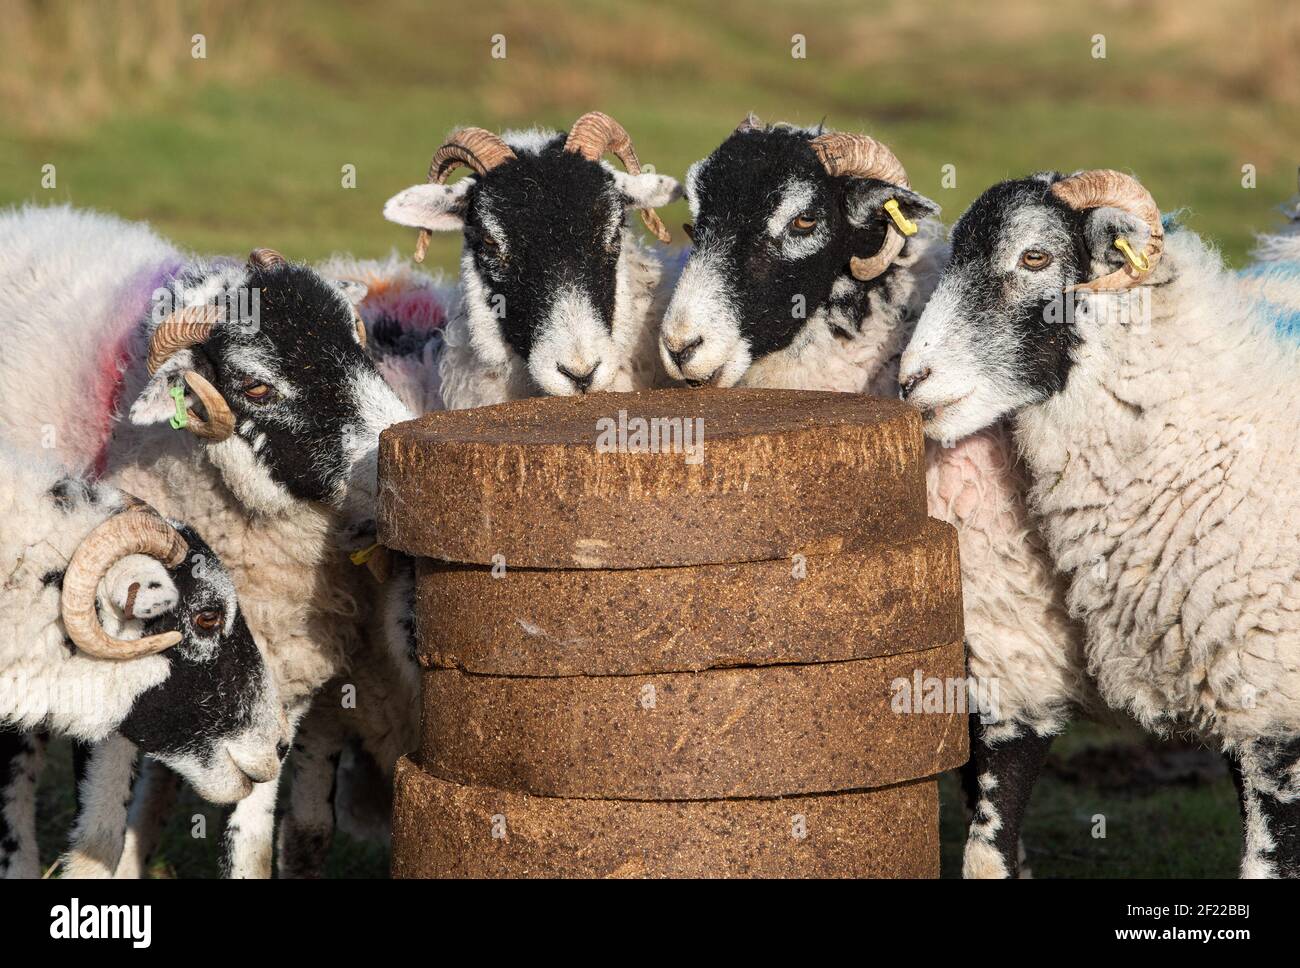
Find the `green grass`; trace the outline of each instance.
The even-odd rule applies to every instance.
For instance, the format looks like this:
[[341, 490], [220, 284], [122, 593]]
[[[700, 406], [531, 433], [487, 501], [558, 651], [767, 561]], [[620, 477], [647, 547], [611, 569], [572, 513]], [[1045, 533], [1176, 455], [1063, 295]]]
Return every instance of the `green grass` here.
[[[102, 82], [115, 98], [80, 122], [34, 123], [63, 103], [58, 84], [34, 84], [22, 118], [5, 119], [18, 105], [1, 105], [0, 202], [69, 201], [148, 220], [192, 249], [236, 252], [268, 244], [302, 259], [344, 250], [372, 256], [411, 248], [411, 233], [382, 221], [384, 199], [422, 177], [430, 153], [454, 124], [567, 126], [580, 112], [598, 107], [617, 116], [632, 133], [643, 159], [679, 177], [690, 163], [710, 151], [751, 108], [764, 117], [866, 130], [888, 141], [907, 165], [915, 187], [940, 201], [950, 221], [989, 183], [1032, 170], [1106, 165], [1136, 171], [1166, 209], [1187, 207], [1191, 225], [1218, 240], [1232, 260], [1242, 260], [1255, 233], [1276, 224], [1272, 207], [1294, 191], [1300, 116], [1293, 99], [1264, 83], [1280, 70], [1247, 55], [1273, 0], [1193, 6], [1205, 25], [1187, 37], [1172, 12], [1104, 3], [1042, 17], [1020, 0], [996, 17], [974, 18], [961, 4], [862, 4], [815, 0], [793, 7], [726, 0], [702, 10], [688, 3], [480, 3], [454, 10], [403, 0], [386, 4], [288, 3], [263, 14], [257, 30], [242, 35], [230, 14], [210, 28], [208, 60], [179, 59], [156, 85]], [[188, 45], [189, 32], [207, 25], [198, 12], [156, 43]], [[443, 236], [431, 250], [431, 263], [454, 269], [457, 240]], [[1233, 29], [1242, 57], [1224, 57], [1219, 32]], [[1099, 31], [1108, 37], [1107, 59], [1092, 59], [1089, 37]], [[247, 46], [263, 53], [242, 55], [262, 68], [222, 69]], [[1257, 165], [1258, 188], [1242, 189], [1240, 167]], [[494, 32], [508, 40], [505, 60], [488, 55]], [[790, 36], [807, 37], [807, 58], [790, 57]], [[957, 187], [940, 187], [942, 165], [956, 165]], [[44, 164], [57, 166], [57, 188], [40, 187]], [[357, 166], [357, 188], [340, 187], [344, 164]], [[686, 217], [681, 202], [664, 215], [674, 228]]]
[[[1034, 878], [1228, 878], [1237, 876], [1241, 847], [1241, 825], [1235, 789], [1221, 757], [1206, 750], [1160, 742], [1131, 730], [1080, 722], [1056, 740], [1032, 797], [1022, 835]], [[942, 869], [944, 877], [959, 877], [967, 820], [955, 772], [941, 778], [941, 835]], [[1094, 837], [1098, 816], [1105, 818], [1104, 837]]]

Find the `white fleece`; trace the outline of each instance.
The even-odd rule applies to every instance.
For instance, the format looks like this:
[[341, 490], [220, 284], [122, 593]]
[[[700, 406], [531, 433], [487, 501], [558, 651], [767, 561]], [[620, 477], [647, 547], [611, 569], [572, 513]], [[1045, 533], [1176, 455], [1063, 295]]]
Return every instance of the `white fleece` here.
[[[80, 542], [125, 504], [117, 489], [101, 485], [94, 488], [95, 502], [75, 501], [65, 509], [55, 506], [48, 490], [67, 473], [33, 455], [0, 445], [0, 721], [26, 729], [44, 729], [86, 741], [102, 740], [121, 724], [139, 695], [168, 678], [169, 664], [161, 655], [124, 662], [103, 661], [67, 647], [60, 609], [60, 583], [46, 577], [64, 571]], [[118, 638], [137, 638], [142, 631], [139, 620], [126, 620], [101, 593], [101, 612], [106, 631]]]
[[1194, 233], [1183, 230], [1168, 234], [1164, 258], [1149, 286], [1151, 321], [1087, 332], [1065, 390], [1015, 417], [1015, 435], [1034, 481], [1028, 496], [1056, 565], [1069, 576], [1068, 605], [1086, 625], [1088, 666], [1108, 704], [1127, 710], [1151, 729], [1192, 728], [1228, 749], [1249, 740], [1300, 733], [1300, 501], [1294, 486], [1300, 451], [1300, 350], [1295, 337], [1280, 337], [1254, 291], [1225, 269], [1219, 256]]

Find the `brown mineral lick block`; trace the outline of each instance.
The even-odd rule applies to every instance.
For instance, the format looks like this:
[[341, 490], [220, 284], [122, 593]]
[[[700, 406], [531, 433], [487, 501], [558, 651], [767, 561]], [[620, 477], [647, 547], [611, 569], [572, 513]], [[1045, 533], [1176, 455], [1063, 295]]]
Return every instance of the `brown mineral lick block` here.
[[747, 665], [833, 661], [907, 652], [955, 641], [963, 636], [956, 532], [947, 524], [928, 519], [915, 536], [868, 551], [773, 561], [656, 569], [558, 570], [506, 569], [495, 574], [489, 567], [420, 561], [416, 606], [422, 664], [481, 673], [522, 676], [621, 675]]
[[[543, 678], [484, 676], [443, 669], [424, 672], [421, 763], [445, 779], [549, 796], [664, 800], [775, 796], [874, 787], [930, 775], [961, 765], [967, 757], [967, 715], [943, 697], [950, 681], [952, 700], [965, 700], [964, 653], [962, 640], [924, 651], [852, 661], [629, 676]], [[923, 687], [906, 711], [897, 711], [895, 697], [914, 697], [918, 675]]]
[[393, 875], [402, 878], [459, 877], [826, 877], [893, 878], [938, 877], [939, 870], [937, 783], [931, 778], [867, 791], [774, 799], [686, 801], [579, 800], [533, 796], [447, 782], [404, 759], [398, 763], [393, 831]]
[[[385, 430], [380, 440], [380, 541], [415, 556], [483, 564], [504, 561], [507, 567], [629, 568], [778, 559], [793, 555], [865, 549], [915, 533], [926, 517], [921, 425], [918, 412], [897, 402], [850, 394], [795, 391], [729, 389], [724, 391], [665, 390], [524, 400], [466, 411], [436, 412]], [[686, 438], [672, 428], [703, 430], [703, 449], [670, 446]], [[660, 452], [637, 451], [641, 443]], [[637, 437], [643, 419], [648, 433]], [[656, 426], [658, 445], [648, 434]]]

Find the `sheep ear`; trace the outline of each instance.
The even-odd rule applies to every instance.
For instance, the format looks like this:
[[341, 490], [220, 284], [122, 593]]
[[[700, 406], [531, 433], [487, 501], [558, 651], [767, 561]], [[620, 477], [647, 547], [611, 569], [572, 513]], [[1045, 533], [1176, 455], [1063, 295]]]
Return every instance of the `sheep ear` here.
[[103, 589], [120, 620], [147, 620], [172, 611], [178, 605], [179, 595], [175, 584], [165, 567], [155, 559], [146, 555], [135, 554], [122, 558], [109, 569], [103, 580]]
[[415, 185], [400, 192], [386, 202], [383, 212], [385, 218], [400, 225], [436, 231], [458, 231], [463, 228], [468, 192], [476, 180], [466, 177], [450, 185], [428, 184]]
[[1125, 265], [1126, 257], [1115, 245], [1116, 239], [1125, 238], [1135, 252], [1142, 252], [1150, 238], [1150, 229], [1143, 220], [1118, 208], [1102, 207], [1089, 212], [1085, 221], [1084, 239], [1094, 271], [1091, 278], [1097, 278]]
[[668, 205], [682, 196], [682, 188], [679, 182], [674, 178], [652, 172], [644, 172], [635, 176], [618, 170], [613, 172], [615, 182], [623, 197], [626, 207], [641, 209], [656, 208]]
[[129, 414], [131, 423], [142, 426], [163, 422], [175, 416], [176, 404], [170, 392], [173, 386], [184, 386], [182, 374], [186, 370], [195, 369], [194, 357], [191, 349], [179, 350], [166, 360], [152, 376], [132, 405]]
[[937, 203], [908, 189], [873, 179], [859, 179], [851, 184], [846, 194], [848, 219], [856, 228], [863, 228], [882, 218], [890, 218], [884, 207], [891, 199], [897, 201], [902, 215], [910, 221], [917, 221], [924, 218], [938, 215], [941, 210]]

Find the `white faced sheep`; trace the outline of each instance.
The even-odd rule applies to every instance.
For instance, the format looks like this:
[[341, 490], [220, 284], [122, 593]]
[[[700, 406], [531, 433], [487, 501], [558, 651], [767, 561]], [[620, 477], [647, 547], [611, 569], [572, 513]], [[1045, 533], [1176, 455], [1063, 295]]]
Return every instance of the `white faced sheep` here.
[[[640, 208], [644, 222], [662, 242], [670, 237], [653, 209], [677, 198], [679, 185], [673, 178], [643, 171], [626, 131], [610, 117], [594, 111], [580, 118], [568, 133], [537, 130], [496, 135], [478, 127], [458, 130], [434, 153], [427, 184], [410, 187], [388, 200], [383, 213], [391, 221], [422, 229], [418, 260], [430, 231], [459, 231], [464, 237], [458, 295], [445, 328], [438, 364], [442, 404], [452, 410], [537, 395], [637, 389], [655, 381], [654, 333], [669, 289], [663, 264], [625, 225], [627, 210]], [[445, 179], [462, 165], [474, 174], [448, 186]], [[620, 172], [600, 159], [608, 151], [620, 159], [628, 170]]]
[[[685, 180], [695, 243], [663, 322], [660, 344], [668, 374], [695, 384], [821, 389], [893, 395], [899, 356], [949, 254], [938, 224], [925, 219], [938, 213], [937, 205], [910, 190], [904, 168], [886, 147], [866, 136], [778, 125], [765, 127], [751, 116], [710, 156], [692, 166]], [[1023, 475], [1005, 430], [996, 427], [953, 446], [927, 448], [929, 511], [958, 528], [970, 675], [985, 706], [996, 687], [996, 705], [971, 712], [972, 762], [964, 777], [973, 808], [972, 776], [988, 771], [988, 757], [1005, 755], [1008, 746], [993, 746], [984, 738], [1015, 723], [1032, 723], [1036, 734], [1050, 736], [1065, 724], [1064, 710], [1082, 697], [1077, 634], [1065, 613], [1062, 588], [1033, 532], [1023, 500]], [[1014, 876], [1019, 869], [1017, 822], [992, 831], [975, 817], [963, 867], [967, 876]], [[1001, 789], [1004, 815], [1023, 813], [1029, 790]], [[1046, 743], [1018, 754], [1040, 762]]]
[[[979, 198], [953, 227], [953, 256], [903, 355], [900, 381], [931, 436], [958, 438], [1008, 416], [1033, 482], [1027, 495], [1055, 564], [1068, 578], [1068, 606], [1085, 627], [1087, 667], [1106, 702], [1159, 732], [1189, 732], [1223, 749], [1239, 770], [1245, 823], [1243, 876], [1300, 876], [1300, 510], [1294, 486], [1300, 451], [1300, 344], [1196, 233], [1164, 226], [1152, 195], [1128, 174], [1096, 169], [1070, 175], [1044, 173], [995, 185]], [[994, 772], [980, 779], [996, 789], [1007, 778]]]
[[[249, 626], [263, 647], [294, 722], [321, 686], [345, 670], [372, 592], [368, 576], [348, 561], [347, 549], [372, 541], [375, 465], [379, 430], [411, 415], [384, 384], [362, 346], [364, 335], [352, 305], [362, 294], [358, 287], [338, 285], [270, 250], [258, 250], [246, 261], [187, 258], [144, 226], [67, 208], [28, 207], [0, 215], [0, 331], [6, 345], [25, 349], [0, 356], [0, 433], [31, 448], [54, 444], [61, 462], [76, 469], [102, 471], [104, 478], [204, 532], [234, 578]], [[229, 871], [236, 876], [269, 875], [275, 784], [263, 784], [237, 806], [227, 830]]]
[[[169, 520], [115, 488], [86, 481], [6, 446], [0, 446], [0, 724], [13, 728], [40, 730], [98, 744], [90, 759], [91, 778], [81, 788], [88, 798], [63, 865], [65, 876], [104, 875], [113, 871], [124, 839], [125, 809], [138, 748], [185, 776], [201, 796], [218, 803], [237, 801], [277, 777], [289, 734], [275, 684], [241, 614], [230, 577], [194, 529]], [[24, 834], [0, 865], [0, 876], [39, 877], [30, 831], [11, 831], [0, 818], [0, 839]]]

